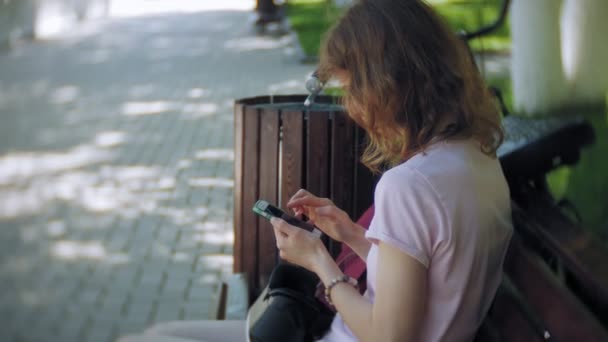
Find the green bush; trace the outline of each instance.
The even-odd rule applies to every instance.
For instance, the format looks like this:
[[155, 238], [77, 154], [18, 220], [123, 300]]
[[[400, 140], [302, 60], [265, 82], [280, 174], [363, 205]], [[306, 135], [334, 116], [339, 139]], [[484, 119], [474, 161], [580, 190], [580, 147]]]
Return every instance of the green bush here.
[[[334, 6], [332, 1], [324, 0], [289, 0], [287, 7], [287, 12], [291, 24], [298, 36], [301, 45], [306, 55], [317, 55], [323, 34], [339, 19], [341, 9]], [[429, 3], [447, 20], [449, 24], [456, 32], [465, 31], [473, 31], [482, 26], [492, 22], [497, 18], [502, 0], [430, 0]], [[496, 32], [486, 37], [470, 42], [474, 51], [508, 51], [510, 47], [509, 27], [508, 22]]]

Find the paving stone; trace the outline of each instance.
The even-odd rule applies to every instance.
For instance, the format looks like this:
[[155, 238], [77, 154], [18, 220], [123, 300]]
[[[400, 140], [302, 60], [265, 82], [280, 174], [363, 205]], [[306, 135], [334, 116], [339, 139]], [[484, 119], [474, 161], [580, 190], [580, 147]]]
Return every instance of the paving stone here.
[[193, 283], [191, 287], [189, 288], [187, 296], [188, 301], [208, 301], [212, 299], [215, 295], [217, 291], [217, 284], [203, 285], [204, 284]]
[[96, 317], [104, 318], [110, 320], [114, 320], [122, 316], [123, 312], [124, 312], [124, 308], [127, 302], [126, 301], [118, 301], [106, 300], [101, 307], [95, 313]]
[[87, 316], [80, 314], [72, 314], [62, 320], [61, 325], [59, 331], [59, 340], [64, 341], [75, 341], [80, 340], [83, 334], [86, 327], [87, 321]]
[[127, 313], [126, 318], [128, 320], [134, 322], [146, 323], [149, 322], [153, 314], [153, 310], [155, 310], [155, 304], [152, 298], [150, 301], [142, 301], [132, 302]]
[[112, 334], [113, 326], [112, 324], [104, 325], [100, 325], [95, 322], [95, 325], [91, 328], [86, 337], [85, 342], [115, 342], [112, 338]]
[[185, 320], [203, 320], [212, 318], [210, 311], [210, 307], [207, 302], [198, 302], [194, 301], [184, 305], [183, 310]]
[[164, 299], [156, 303], [155, 311], [152, 318], [152, 322], [157, 322], [170, 321], [179, 319], [182, 311], [182, 305], [181, 301], [173, 301]]

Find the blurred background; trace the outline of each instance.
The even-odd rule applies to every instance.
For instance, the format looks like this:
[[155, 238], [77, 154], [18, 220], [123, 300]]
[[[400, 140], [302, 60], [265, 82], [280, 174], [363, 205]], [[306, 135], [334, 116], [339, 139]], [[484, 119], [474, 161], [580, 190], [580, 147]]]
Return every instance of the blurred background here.
[[[347, 0], [296, 0], [268, 2], [243, 0], [0, 0], [0, 305], [0, 341], [112, 341], [119, 335], [138, 332], [154, 322], [182, 319], [205, 319], [213, 316], [219, 281], [232, 272], [233, 232], [234, 99], [259, 95], [305, 93], [304, 80], [313, 70], [322, 36], [349, 4]], [[593, 124], [597, 138], [576, 166], [560, 168], [547, 175], [551, 191], [557, 199], [568, 198], [581, 214], [585, 226], [606, 244], [608, 240], [608, 110], [608, 91], [607, 2], [603, 0], [514, 0], [506, 23], [489, 36], [470, 41], [484, 78], [502, 91], [508, 109], [516, 115], [539, 117], [581, 114]], [[497, 19], [502, 0], [428, 0], [456, 31], [472, 31]]]

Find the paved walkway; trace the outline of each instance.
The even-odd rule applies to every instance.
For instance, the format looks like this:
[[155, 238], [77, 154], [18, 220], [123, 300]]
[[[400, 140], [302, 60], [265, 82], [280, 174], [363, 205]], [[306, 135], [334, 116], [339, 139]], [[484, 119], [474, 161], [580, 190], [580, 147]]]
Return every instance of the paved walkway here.
[[303, 93], [303, 80], [312, 67], [299, 65], [296, 58], [287, 54], [290, 39], [256, 37], [251, 28], [250, 11], [222, 10], [214, 3], [215, 10], [115, 19], [90, 27], [82, 34], [51, 41], [25, 44], [12, 51], [0, 52], [0, 317], [0, 341], [110, 341], [121, 334], [139, 331], [152, 322], [180, 319], [206, 319], [220, 277], [232, 271], [233, 109], [234, 98], [273, 93]]

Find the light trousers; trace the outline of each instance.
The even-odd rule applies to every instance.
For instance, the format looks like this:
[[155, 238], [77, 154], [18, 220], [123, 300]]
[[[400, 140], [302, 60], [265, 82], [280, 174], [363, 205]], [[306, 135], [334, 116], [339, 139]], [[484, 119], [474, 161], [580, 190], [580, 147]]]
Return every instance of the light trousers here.
[[149, 328], [141, 335], [126, 336], [119, 339], [118, 342], [216, 342], [246, 342], [246, 320], [227, 320], [223, 321], [213, 320], [205, 320], [203, 321], [179, 321], [160, 323]]

